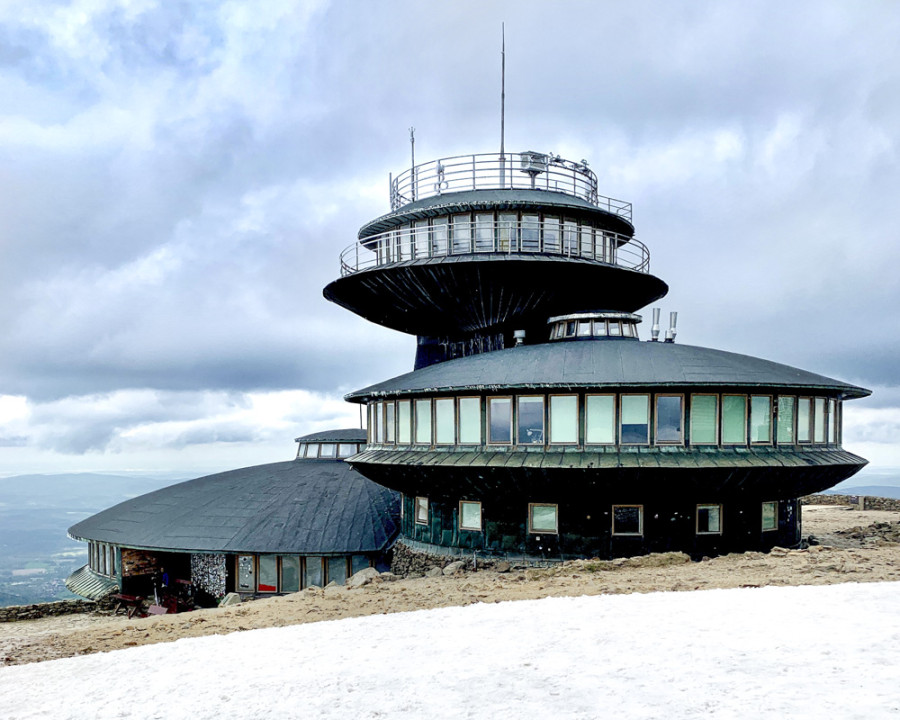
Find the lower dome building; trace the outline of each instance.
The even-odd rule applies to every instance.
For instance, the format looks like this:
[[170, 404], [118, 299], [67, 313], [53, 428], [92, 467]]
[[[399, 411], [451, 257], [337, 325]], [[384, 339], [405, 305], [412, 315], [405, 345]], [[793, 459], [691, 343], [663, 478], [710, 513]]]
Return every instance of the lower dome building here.
[[295, 460], [232, 470], [176, 484], [120, 503], [71, 526], [69, 536], [89, 543], [89, 563], [66, 579], [68, 589], [92, 600], [117, 590], [132, 595], [151, 595], [165, 573], [169, 588], [188, 587], [215, 600], [230, 591], [245, 594], [285, 593], [335, 582], [342, 585], [350, 574], [369, 566], [387, 568], [387, 554], [399, 530], [399, 495], [364, 478], [343, 461], [364, 447], [365, 431], [352, 429], [316, 433], [297, 438], [298, 450]]

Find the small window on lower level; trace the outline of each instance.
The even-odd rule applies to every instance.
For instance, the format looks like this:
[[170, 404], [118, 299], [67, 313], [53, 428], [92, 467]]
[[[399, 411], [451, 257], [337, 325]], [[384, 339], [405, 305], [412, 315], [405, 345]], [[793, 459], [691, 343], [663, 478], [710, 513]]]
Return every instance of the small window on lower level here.
[[472, 501], [460, 501], [459, 508], [459, 528], [463, 530], [482, 531], [482, 508], [480, 502]]
[[778, 511], [778, 501], [762, 502], [762, 530], [767, 531], [776, 530], [778, 526], [778, 521], [777, 517]]
[[415, 497], [415, 523], [420, 524], [428, 524], [428, 497]]
[[239, 591], [246, 591], [250, 592], [255, 591], [254, 557], [243, 555], [237, 557], [237, 587]]
[[529, 506], [529, 532], [533, 534], [547, 533], [548, 534], [554, 534], [558, 533], [558, 506], [554, 504], [531, 503]]
[[721, 534], [722, 530], [721, 505], [697, 505], [697, 534]]
[[274, 555], [260, 555], [258, 559], [258, 588], [259, 592], [277, 592], [278, 588], [277, 583], [277, 557]]
[[643, 533], [642, 520], [642, 506], [638, 505], [617, 505], [613, 507], [612, 531], [613, 535], [626, 536], [641, 536]]

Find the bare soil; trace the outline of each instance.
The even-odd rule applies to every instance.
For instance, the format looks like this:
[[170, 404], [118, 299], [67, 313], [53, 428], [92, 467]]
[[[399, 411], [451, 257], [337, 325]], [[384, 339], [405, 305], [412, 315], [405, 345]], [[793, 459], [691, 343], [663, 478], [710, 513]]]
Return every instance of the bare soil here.
[[503, 573], [489, 570], [439, 577], [377, 582], [354, 590], [345, 587], [313, 588], [294, 594], [263, 599], [228, 607], [137, 619], [106, 614], [72, 615], [0, 624], [0, 666], [36, 662], [200, 636], [353, 617], [441, 607], [562, 596], [681, 591], [775, 585], [811, 585], [850, 582], [900, 581], [899, 511], [861, 511], [841, 506], [809, 506], [803, 508], [803, 536], [812, 535], [820, 544], [796, 551], [777, 548], [770, 553], [734, 554], [692, 563], [684, 554], [670, 553], [613, 561], [584, 560], [569, 562], [547, 569], [516, 569]]

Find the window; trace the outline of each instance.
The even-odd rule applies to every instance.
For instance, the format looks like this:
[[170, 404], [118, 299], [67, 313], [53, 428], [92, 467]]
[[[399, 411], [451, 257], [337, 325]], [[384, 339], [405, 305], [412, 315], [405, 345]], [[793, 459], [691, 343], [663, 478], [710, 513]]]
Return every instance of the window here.
[[452, 249], [454, 254], [464, 254], [472, 252], [472, 224], [469, 214], [452, 215]]
[[609, 336], [619, 336], [621, 333], [621, 323], [618, 321], [614, 321], [610, 320], [608, 324], [608, 328]]
[[280, 556], [281, 570], [280, 575], [281, 583], [280, 587], [282, 592], [296, 592], [300, 590], [300, 558], [297, 556]]
[[814, 443], [824, 443], [826, 438], [826, 428], [825, 424], [826, 416], [826, 399], [818, 397], [814, 399]]
[[772, 429], [771, 425], [772, 417], [772, 400], [770, 396], [763, 396], [753, 395], [750, 400], [750, 443], [767, 444], [772, 443]]
[[435, 444], [446, 445], [452, 445], [455, 441], [455, 401], [451, 398], [442, 398], [434, 400], [435, 412]]
[[776, 500], [771, 502], [762, 502], [762, 523], [761, 527], [762, 531], [767, 531], [776, 530], [778, 526], [777, 516], [778, 504]]
[[517, 439], [519, 445], [539, 445], [544, 443], [544, 398], [540, 396], [521, 396], [517, 398], [518, 410]]
[[558, 533], [558, 506], [555, 504], [543, 504], [531, 503], [529, 506], [529, 532], [533, 534], [543, 533], [554, 534]]
[[475, 246], [476, 252], [491, 252], [494, 248], [494, 219], [492, 213], [488, 214], [478, 213], [475, 217]]
[[460, 501], [459, 506], [459, 529], [463, 530], [482, 531], [482, 510], [480, 502], [470, 501]]
[[607, 336], [607, 324], [605, 320], [594, 320], [593, 323], [593, 336]]
[[829, 442], [832, 444], [836, 444], [838, 435], [837, 431], [838, 425], [838, 416], [837, 401], [834, 399], [830, 399], [829, 404]]
[[432, 219], [432, 255], [437, 256], [446, 255], [448, 250], [449, 220], [446, 216]]
[[543, 246], [544, 252], [553, 253], [559, 253], [560, 249], [560, 218], [552, 216], [545, 216], [543, 226]]
[[410, 444], [411, 440], [411, 402], [408, 400], [402, 400], [397, 402], [397, 444]]
[[415, 443], [418, 444], [430, 445], [432, 437], [431, 424], [432, 420], [431, 413], [431, 399], [420, 399], [415, 401]]
[[746, 416], [747, 404], [747, 396], [733, 395], [724, 395], [722, 401], [722, 444], [746, 444], [747, 437], [746, 430], [747, 420]]
[[681, 395], [656, 395], [656, 444], [679, 444], [683, 442], [683, 399]]
[[582, 320], [577, 322], [577, 336], [582, 337], [586, 337], [591, 335], [591, 320]]
[[550, 420], [549, 418], [550, 443], [578, 444], [578, 395], [551, 395], [549, 401]]
[[517, 232], [518, 218], [517, 214], [500, 213], [498, 216], [498, 238], [499, 242], [498, 246], [500, 251], [505, 252], [517, 250]]
[[718, 397], [714, 395], [698, 395], [691, 395], [691, 410], [690, 414], [691, 430], [691, 444], [697, 445], [702, 444], [716, 444], [718, 440]]
[[538, 215], [523, 214], [521, 224], [521, 249], [525, 252], [537, 252], [541, 251], [540, 242], [540, 225]]
[[349, 457], [359, 452], [359, 445], [356, 443], [340, 443], [338, 446], [338, 457], [342, 458]]
[[338, 585], [344, 585], [347, 578], [347, 561], [345, 557], [329, 557], [327, 560], [327, 582], [334, 582]]
[[721, 505], [697, 505], [697, 534], [721, 534]]
[[615, 395], [587, 395], [585, 399], [586, 404], [585, 411], [585, 442], [589, 444], [615, 444]]
[[385, 437], [384, 432], [383, 403], [379, 402], [375, 404], [375, 442], [379, 443], [383, 443]]
[[622, 444], [649, 444], [649, 395], [621, 395], [621, 418], [620, 439]]
[[368, 406], [368, 420], [367, 435], [369, 443], [375, 443], [377, 439], [376, 436], [376, 415], [377, 403], [370, 403]]
[[258, 588], [259, 592], [277, 592], [277, 556], [273, 555], [260, 555], [258, 559]]
[[797, 440], [801, 443], [808, 443], [811, 439], [811, 398], [801, 396], [798, 400], [797, 427]]
[[482, 440], [481, 419], [481, 399], [478, 397], [469, 397], [465, 398], [460, 398], [458, 402], [458, 441], [460, 445], [480, 445]]
[[392, 445], [395, 441], [395, 431], [396, 427], [395, 422], [395, 406], [394, 402], [388, 402], [384, 404], [385, 416], [385, 442]]
[[779, 396], [777, 406], [777, 442], [780, 444], [793, 444], [795, 439], [795, 429], [794, 431], [796, 398], [792, 397]]
[[641, 505], [614, 505], [612, 509], [612, 534], [623, 536], [641, 536], [643, 533], [642, 520], [643, 510]]
[[323, 577], [323, 558], [319, 556], [307, 556], [305, 560], [304, 588], [315, 586], [324, 586]]
[[322, 443], [320, 446], [320, 451], [319, 456], [325, 458], [332, 458], [336, 457], [336, 450], [337, 446], [333, 443]]
[[251, 592], [256, 589], [255, 585], [254, 556], [241, 555], [237, 559], [237, 587], [239, 591]]
[[429, 519], [429, 506], [427, 497], [415, 497], [415, 524], [427, 524]]
[[366, 568], [370, 567], [370, 562], [368, 557], [364, 555], [353, 555], [351, 558], [351, 574], [354, 574]]
[[493, 397], [488, 399], [488, 415], [489, 433], [488, 442], [492, 444], [511, 444], [512, 410], [512, 400], [508, 397]]

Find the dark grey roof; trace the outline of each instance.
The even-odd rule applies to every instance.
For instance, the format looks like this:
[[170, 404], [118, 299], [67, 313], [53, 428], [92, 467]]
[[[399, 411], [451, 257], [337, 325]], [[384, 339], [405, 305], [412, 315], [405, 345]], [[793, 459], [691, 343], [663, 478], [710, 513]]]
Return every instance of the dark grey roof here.
[[317, 432], [296, 438], [295, 442], [301, 443], [324, 442], [366, 442], [366, 431], [358, 428], [349, 428], [351, 429], [330, 430]]
[[85, 565], [68, 576], [65, 582], [67, 588], [73, 593], [90, 600], [98, 600], [119, 589], [116, 581], [109, 577], [98, 574]]
[[847, 398], [862, 397], [871, 394], [869, 390], [789, 366], [745, 355], [675, 343], [643, 342], [624, 340], [587, 340], [558, 342], [512, 348], [448, 361], [411, 372], [348, 394], [345, 398], [352, 401], [362, 401], [372, 396], [479, 390], [497, 390], [531, 388], [637, 387], [642, 386], [788, 388], [802, 390], [828, 390]]
[[606, 216], [611, 229], [630, 236], [634, 234], [634, 227], [627, 219], [608, 211], [581, 198], [564, 193], [537, 189], [507, 189], [473, 190], [445, 193], [406, 204], [397, 210], [370, 221], [359, 230], [358, 238], [362, 239], [383, 232], [399, 225], [420, 219], [460, 212], [469, 212], [481, 210], [511, 210], [540, 208], [576, 216]]
[[124, 502], [81, 521], [68, 530], [74, 539], [103, 541], [126, 547], [182, 551], [312, 554], [330, 554], [380, 551], [387, 547], [399, 530], [399, 495], [364, 478], [344, 462], [308, 460], [282, 462], [229, 471], [176, 484]]

